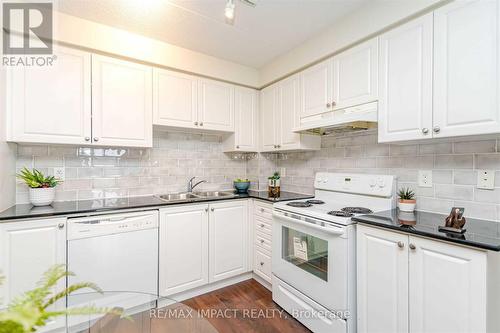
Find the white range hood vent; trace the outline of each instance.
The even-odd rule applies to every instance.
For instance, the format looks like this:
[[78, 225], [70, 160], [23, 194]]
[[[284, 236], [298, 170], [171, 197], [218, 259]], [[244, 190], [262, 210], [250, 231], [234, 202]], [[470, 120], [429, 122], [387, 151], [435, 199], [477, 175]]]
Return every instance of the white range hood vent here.
[[332, 111], [316, 115], [309, 116], [301, 119], [301, 126], [295, 129], [294, 132], [313, 135], [330, 135], [348, 132], [361, 131], [376, 128], [377, 126], [377, 101], [340, 110]]

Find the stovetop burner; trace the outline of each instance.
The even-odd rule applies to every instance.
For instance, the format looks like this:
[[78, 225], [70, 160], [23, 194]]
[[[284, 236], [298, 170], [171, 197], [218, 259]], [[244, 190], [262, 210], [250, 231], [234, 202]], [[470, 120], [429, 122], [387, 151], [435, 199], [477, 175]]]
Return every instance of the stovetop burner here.
[[312, 205], [311, 203], [304, 201], [294, 201], [296, 202], [291, 202], [287, 203], [288, 206], [295, 207], [305, 208], [306, 207], [311, 207]]
[[325, 202], [321, 200], [315, 199], [309, 199], [311, 200], [306, 200], [307, 203], [321, 205], [319, 204], [324, 204]]
[[367, 208], [361, 207], [345, 207], [341, 209], [341, 211], [354, 214], [369, 214], [373, 213], [373, 211]]
[[352, 217], [354, 214], [348, 212], [342, 211], [331, 211], [327, 213], [332, 216], [341, 217]]

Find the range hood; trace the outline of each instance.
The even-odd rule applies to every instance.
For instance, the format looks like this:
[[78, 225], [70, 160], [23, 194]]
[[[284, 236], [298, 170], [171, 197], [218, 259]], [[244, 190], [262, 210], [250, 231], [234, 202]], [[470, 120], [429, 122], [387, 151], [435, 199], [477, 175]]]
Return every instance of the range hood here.
[[314, 115], [307, 116], [302, 118], [300, 126], [294, 129], [294, 132], [306, 134], [319, 135], [328, 135], [346, 132], [360, 131], [375, 128], [377, 127], [378, 105], [377, 101], [339, 110], [336, 110]]

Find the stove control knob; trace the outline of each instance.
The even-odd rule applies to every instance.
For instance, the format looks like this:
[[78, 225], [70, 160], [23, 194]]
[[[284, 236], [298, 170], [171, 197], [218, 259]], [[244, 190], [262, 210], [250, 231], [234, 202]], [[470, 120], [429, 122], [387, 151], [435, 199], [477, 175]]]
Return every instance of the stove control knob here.
[[328, 182], [328, 178], [324, 178], [326, 179], [323, 179], [323, 183], [327, 183]]
[[378, 181], [378, 187], [380, 188], [384, 188], [385, 186], [385, 182], [383, 178], [380, 178]]

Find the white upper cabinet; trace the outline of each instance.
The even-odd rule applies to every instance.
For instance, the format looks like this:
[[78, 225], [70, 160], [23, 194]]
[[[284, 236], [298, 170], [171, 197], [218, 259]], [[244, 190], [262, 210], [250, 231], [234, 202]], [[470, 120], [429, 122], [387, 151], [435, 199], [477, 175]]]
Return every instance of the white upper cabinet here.
[[247, 272], [248, 248], [248, 206], [246, 200], [234, 201], [210, 204], [209, 227], [209, 279], [210, 283], [218, 281]]
[[228, 136], [224, 142], [224, 151], [229, 152], [237, 151], [244, 152], [256, 152], [259, 150], [258, 143], [258, 133], [259, 128], [258, 117], [258, 92], [254, 89], [239, 87], [235, 87], [235, 93], [234, 91], [235, 101], [234, 103], [235, 107], [235, 132]]
[[195, 76], [154, 68], [153, 93], [154, 125], [182, 128], [201, 129], [228, 132], [235, 132], [235, 86], [215, 80], [203, 79]]
[[292, 131], [298, 124], [299, 117], [298, 114], [300, 100], [299, 93], [299, 81], [298, 76], [293, 76], [280, 82], [279, 89], [279, 117], [277, 133], [280, 139], [279, 142], [280, 148], [286, 150], [300, 148], [300, 143], [301, 135]]
[[272, 151], [277, 149], [277, 135], [275, 125], [277, 120], [278, 106], [278, 84], [274, 84], [260, 91], [260, 101], [261, 105], [260, 110], [260, 119], [261, 151]]
[[300, 78], [297, 74], [270, 86], [261, 91], [261, 108], [260, 112], [261, 122], [261, 151], [267, 152], [274, 151], [307, 150], [320, 150], [321, 138], [318, 136], [298, 134], [292, 131], [299, 122], [300, 88]]
[[201, 128], [206, 129], [230, 132], [234, 132], [234, 86], [229, 84], [213, 80], [203, 79], [199, 79], [198, 96], [198, 112], [199, 124]]
[[33, 67], [18, 66], [7, 70], [7, 140], [15, 142], [81, 144], [90, 143], [91, 135], [91, 57], [90, 53], [63, 47], [55, 47], [54, 52], [57, 56], [53, 66]]
[[376, 101], [378, 97], [378, 38], [374, 38], [337, 55], [333, 57], [333, 98], [331, 102], [333, 109], [341, 109], [370, 102]]
[[430, 13], [405, 24], [384, 34], [380, 37], [379, 86], [378, 129], [379, 142], [388, 142], [410, 140], [432, 137], [432, 75], [433, 15]]
[[333, 97], [333, 76], [332, 59], [328, 59], [305, 70], [300, 73], [300, 89], [301, 97], [300, 118], [302, 118], [315, 115], [320, 114], [331, 109], [331, 104]]
[[125, 146], [152, 147], [152, 71], [151, 67], [100, 55], [92, 55], [92, 80], [93, 84], [92, 95], [92, 140], [94, 144], [109, 146]]
[[410, 303], [409, 314], [410, 332], [487, 332], [487, 256], [486, 252], [447, 244], [417, 237], [409, 236], [409, 286]]
[[196, 128], [198, 119], [197, 110], [197, 78], [193, 76], [172, 71], [164, 70], [155, 68], [153, 71], [153, 104], [154, 124], [158, 125], [188, 128]]
[[478, 1], [455, 1], [434, 11], [434, 137], [443, 137], [495, 133], [500, 132], [499, 83], [499, 66], [500, 20], [500, 1], [476, 0]]

